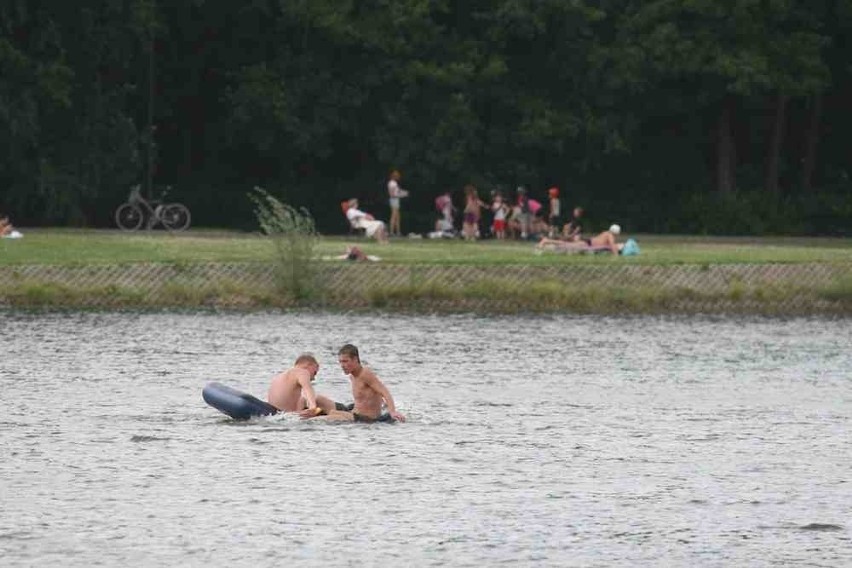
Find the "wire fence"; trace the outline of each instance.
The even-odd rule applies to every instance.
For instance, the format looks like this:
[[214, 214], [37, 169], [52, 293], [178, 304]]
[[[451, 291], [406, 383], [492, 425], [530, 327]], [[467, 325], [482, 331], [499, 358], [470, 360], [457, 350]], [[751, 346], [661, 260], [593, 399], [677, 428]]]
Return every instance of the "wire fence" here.
[[400, 265], [343, 261], [320, 263], [308, 288], [312, 293], [296, 299], [278, 278], [274, 264], [255, 263], [141, 264], [76, 266], [30, 265], [0, 268], [0, 304], [11, 306], [53, 306], [99, 308], [132, 307], [198, 307], [203, 306], [252, 309], [267, 307], [315, 307], [329, 309], [376, 309], [445, 312], [511, 313], [524, 312], [625, 313], [665, 313], [672, 312], [802, 314], [821, 313], [852, 314], [852, 265], [845, 263], [692, 265], [451, 266], [441, 265]]

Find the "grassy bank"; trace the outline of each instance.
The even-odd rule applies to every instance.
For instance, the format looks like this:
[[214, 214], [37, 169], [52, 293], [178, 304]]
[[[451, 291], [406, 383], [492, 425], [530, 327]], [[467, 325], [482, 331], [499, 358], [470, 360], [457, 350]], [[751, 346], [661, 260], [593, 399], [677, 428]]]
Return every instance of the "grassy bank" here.
[[[637, 235], [643, 253], [637, 257], [623, 258], [601, 255], [533, 254], [533, 243], [491, 240], [476, 242], [399, 239], [384, 247], [371, 241], [338, 237], [322, 237], [319, 246], [320, 255], [327, 256], [341, 255], [347, 242], [358, 243], [368, 254], [379, 255], [384, 263], [408, 265], [464, 265], [477, 266], [500, 265], [558, 266], [568, 264], [630, 264], [647, 265], [835, 262], [852, 263], [852, 241], [847, 239], [806, 238], [734, 238]], [[79, 265], [122, 264], [145, 262], [180, 263], [213, 262], [266, 262], [273, 256], [270, 241], [258, 234], [220, 231], [189, 231], [185, 233], [144, 232], [128, 234], [115, 231], [47, 229], [25, 231], [25, 238], [16, 241], [0, 240], [0, 267], [29, 264]]]
[[6, 266], [0, 273], [0, 305], [20, 307], [90, 308], [207, 308], [252, 309], [301, 307], [340, 310], [372, 309], [386, 311], [508, 313], [671, 313], [852, 314], [852, 267], [843, 264], [685, 265], [631, 266], [576, 265], [559, 267], [390, 265], [379, 263], [327, 263], [319, 268], [315, 287], [309, 297], [296, 297], [280, 287], [271, 263], [154, 263], [72, 266], [38, 265]]
[[248, 310], [275, 308], [283, 309], [300, 307], [337, 310], [375, 310], [403, 312], [554, 313], [646, 314], [684, 313], [813, 314], [817, 313], [852, 314], [852, 280], [825, 285], [808, 286], [748, 285], [734, 283], [724, 290], [712, 291], [678, 288], [667, 289], [648, 286], [619, 286], [605, 287], [567, 283], [556, 280], [543, 280], [529, 285], [494, 277], [458, 287], [433, 282], [416, 285], [381, 285], [343, 297], [322, 296], [309, 303], [297, 302], [280, 294], [271, 286], [218, 282], [205, 287], [175, 283], [164, 286], [154, 294], [142, 286], [76, 286], [53, 283], [24, 282], [10, 287], [0, 287], [0, 304], [21, 308], [208, 308]]
[[[379, 263], [356, 263], [328, 260], [316, 264], [318, 278], [310, 284], [310, 294], [293, 299], [277, 279], [271, 242], [260, 235], [228, 232], [196, 231], [183, 234], [47, 230], [26, 232], [24, 240], [0, 241], [0, 305], [24, 307], [123, 308], [219, 307], [241, 309], [312, 307], [327, 309], [359, 309], [499, 313], [536, 312], [613, 313], [852, 313], [852, 245], [845, 240], [766, 238], [762, 239], [638, 237], [643, 253], [637, 257], [533, 254], [533, 243], [485, 241], [476, 243], [399, 239], [386, 246], [355, 240], [369, 253], [383, 257]], [[325, 236], [319, 243], [319, 254], [328, 258], [341, 253], [349, 239]]]

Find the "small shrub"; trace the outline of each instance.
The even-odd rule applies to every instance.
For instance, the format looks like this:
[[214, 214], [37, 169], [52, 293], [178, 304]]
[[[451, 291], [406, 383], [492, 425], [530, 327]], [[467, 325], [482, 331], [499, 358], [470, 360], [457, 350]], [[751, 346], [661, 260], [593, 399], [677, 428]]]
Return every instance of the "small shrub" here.
[[261, 188], [256, 187], [249, 197], [255, 205], [255, 213], [262, 231], [272, 239], [275, 253], [275, 267], [276, 281], [279, 291], [293, 299], [301, 301], [315, 298], [320, 290], [316, 267], [318, 236], [313, 218], [305, 208], [297, 209], [280, 201]]

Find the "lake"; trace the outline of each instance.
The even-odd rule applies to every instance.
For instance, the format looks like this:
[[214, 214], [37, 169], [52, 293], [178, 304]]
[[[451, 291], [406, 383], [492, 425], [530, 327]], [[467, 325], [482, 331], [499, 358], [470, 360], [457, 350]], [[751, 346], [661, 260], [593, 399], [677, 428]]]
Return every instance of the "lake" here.
[[[637, 566], [840, 566], [852, 562], [852, 319], [708, 317], [500, 317], [301, 313], [33, 313], [1, 311], [2, 357], [0, 368], [0, 556], [3, 566], [59, 565], [64, 566], [317, 566]], [[316, 391], [342, 401], [350, 400], [348, 380], [336, 364], [337, 348], [353, 342], [392, 392], [407, 424], [328, 424], [282, 415], [235, 423], [202, 402], [201, 389], [215, 380], [264, 398], [269, 380], [305, 350], [320, 360]]]

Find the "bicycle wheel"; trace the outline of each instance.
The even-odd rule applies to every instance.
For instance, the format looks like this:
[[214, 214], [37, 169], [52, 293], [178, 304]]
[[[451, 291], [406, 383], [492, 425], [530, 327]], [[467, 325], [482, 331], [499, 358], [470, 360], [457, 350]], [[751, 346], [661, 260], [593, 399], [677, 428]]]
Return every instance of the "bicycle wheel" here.
[[189, 227], [191, 219], [190, 211], [184, 205], [177, 203], [165, 204], [161, 210], [160, 217], [161, 221], [165, 228], [171, 231], [181, 231], [185, 230]]
[[118, 207], [115, 212], [115, 221], [118, 227], [124, 231], [134, 231], [139, 229], [142, 224], [144, 215], [139, 207], [130, 203], [125, 203]]

